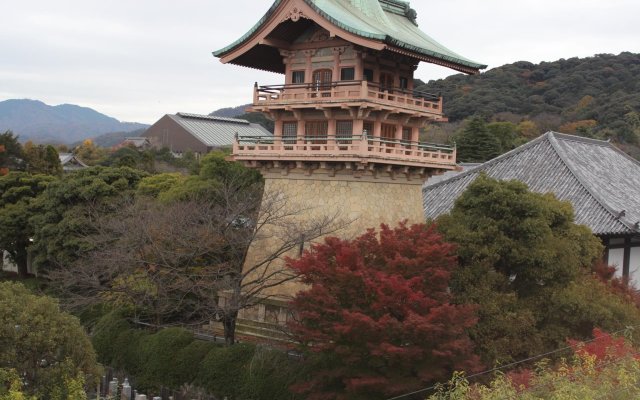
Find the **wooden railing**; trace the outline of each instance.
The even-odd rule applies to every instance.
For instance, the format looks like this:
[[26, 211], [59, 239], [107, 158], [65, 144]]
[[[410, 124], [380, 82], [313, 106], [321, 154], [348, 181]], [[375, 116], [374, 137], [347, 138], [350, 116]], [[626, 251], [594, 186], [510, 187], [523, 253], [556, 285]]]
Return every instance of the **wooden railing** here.
[[341, 136], [316, 136], [278, 137], [271, 136], [257, 137], [238, 136], [233, 144], [233, 157], [239, 160], [261, 159], [266, 160], [312, 160], [316, 159], [342, 161], [349, 159], [357, 160], [367, 159], [376, 160], [392, 164], [409, 164], [413, 165], [428, 164], [455, 165], [456, 157], [456, 147], [436, 144], [374, 137], [366, 135], [354, 135], [349, 137]]
[[421, 110], [437, 114], [442, 114], [442, 98], [434, 94], [405, 89], [383, 87], [378, 84], [362, 80], [364, 81], [342, 81], [326, 83], [277, 85], [261, 86], [255, 85], [253, 105], [292, 104], [303, 102], [317, 102], [366, 101]]

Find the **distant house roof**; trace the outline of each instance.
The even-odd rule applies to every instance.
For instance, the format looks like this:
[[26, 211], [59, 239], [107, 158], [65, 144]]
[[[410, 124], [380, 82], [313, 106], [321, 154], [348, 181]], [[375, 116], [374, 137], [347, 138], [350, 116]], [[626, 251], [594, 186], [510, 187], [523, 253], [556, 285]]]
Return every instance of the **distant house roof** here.
[[176, 122], [208, 147], [215, 147], [228, 146], [232, 144], [236, 133], [240, 136], [252, 136], [256, 137], [263, 136], [272, 136], [272, 133], [260, 125], [241, 119], [228, 118], [179, 112], [174, 115], [168, 114], [169, 117]]
[[149, 140], [148, 138], [144, 137], [126, 137], [123, 143], [123, 144], [128, 145], [132, 145], [136, 147], [137, 148], [141, 148], [150, 145]]
[[72, 153], [59, 153], [59, 159], [64, 171], [67, 172], [76, 170], [89, 167], [84, 163]]
[[576, 222], [588, 226], [596, 235], [626, 235], [639, 233], [640, 217], [640, 163], [624, 153], [608, 142], [553, 132], [548, 132], [540, 137], [503, 155], [446, 180], [424, 187], [423, 192], [425, 214], [427, 218], [434, 218], [451, 210], [455, 201], [475, 178], [482, 172], [493, 178], [504, 180], [518, 180], [527, 184], [531, 190], [540, 193], [553, 192], [557, 198], [571, 202], [575, 211]]
[[[415, 10], [411, 9], [408, 2], [395, 0], [302, 0], [318, 14], [335, 26], [350, 33], [363, 38], [372, 40], [422, 56], [427, 57], [426, 61], [438, 63], [442, 62], [447, 66], [468, 73], [476, 73], [487, 66], [468, 59], [448, 49], [421, 31], [415, 22], [416, 14]], [[243, 45], [257, 34], [266, 26], [281, 4], [288, 0], [276, 0], [269, 10], [257, 24], [242, 37], [228, 46], [213, 53], [217, 57], [223, 57]]]

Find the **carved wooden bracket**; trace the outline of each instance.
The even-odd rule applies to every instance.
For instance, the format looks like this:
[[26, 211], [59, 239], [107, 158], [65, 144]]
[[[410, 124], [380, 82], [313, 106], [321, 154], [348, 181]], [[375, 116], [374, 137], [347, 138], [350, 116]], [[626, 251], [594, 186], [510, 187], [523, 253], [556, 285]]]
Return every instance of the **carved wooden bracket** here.
[[300, 20], [300, 18], [310, 19], [303, 13], [304, 12], [296, 7], [295, 7], [286, 14], [281, 22], [284, 22], [290, 19], [291, 21], [296, 22]]

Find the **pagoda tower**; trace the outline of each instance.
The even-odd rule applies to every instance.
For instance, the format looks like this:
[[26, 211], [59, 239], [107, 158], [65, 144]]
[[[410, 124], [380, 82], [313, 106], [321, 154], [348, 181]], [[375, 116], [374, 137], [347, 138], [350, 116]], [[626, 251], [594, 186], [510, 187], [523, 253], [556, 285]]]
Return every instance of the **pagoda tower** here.
[[[394, 225], [403, 220], [418, 223], [424, 221], [421, 187], [428, 177], [456, 168], [456, 151], [454, 147], [419, 142], [419, 130], [431, 121], [446, 121], [440, 96], [414, 90], [414, 72], [421, 61], [440, 65], [468, 74], [474, 74], [487, 67], [467, 59], [444, 47], [419, 29], [416, 22], [416, 13], [407, 2], [396, 0], [276, 0], [261, 20], [245, 35], [230, 45], [213, 53], [221, 62], [283, 74], [285, 83], [265, 86], [254, 85], [252, 111], [261, 112], [276, 123], [273, 137], [238, 137], [233, 147], [233, 159], [261, 172], [265, 179], [265, 193], [276, 191], [312, 210], [299, 218], [309, 218], [337, 213], [349, 220], [349, 225], [334, 235], [353, 237], [383, 223]], [[284, 324], [288, 313], [280, 306], [301, 288], [298, 283], [290, 282], [272, 289], [270, 300], [240, 316], [264, 324]], [[248, 262], [269, 250], [262, 245], [250, 248], [247, 257]]]

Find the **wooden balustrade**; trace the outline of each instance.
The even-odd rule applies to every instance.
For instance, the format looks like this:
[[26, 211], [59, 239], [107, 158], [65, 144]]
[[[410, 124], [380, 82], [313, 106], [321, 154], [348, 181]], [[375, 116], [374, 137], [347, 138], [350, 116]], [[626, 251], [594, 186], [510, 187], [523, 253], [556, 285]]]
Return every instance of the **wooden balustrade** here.
[[455, 165], [456, 157], [456, 151], [455, 147], [434, 144], [379, 138], [366, 135], [356, 135], [349, 137], [321, 136], [305, 137], [301, 136], [280, 138], [271, 136], [259, 137], [238, 137], [233, 146], [233, 158], [240, 160], [260, 159], [281, 160], [312, 160], [317, 159], [343, 161], [349, 159], [368, 159], [382, 162], [414, 165], [423, 164]]
[[442, 98], [433, 94], [398, 88], [385, 88], [375, 83], [364, 81], [340, 81], [320, 84], [299, 84], [260, 86], [254, 86], [254, 105], [289, 105], [297, 103], [316, 102], [337, 102], [368, 101], [380, 104], [387, 104], [391, 106], [402, 106], [406, 108], [419, 110], [442, 115]]

